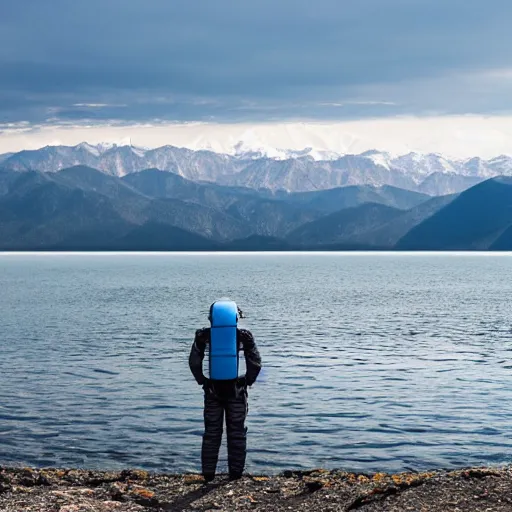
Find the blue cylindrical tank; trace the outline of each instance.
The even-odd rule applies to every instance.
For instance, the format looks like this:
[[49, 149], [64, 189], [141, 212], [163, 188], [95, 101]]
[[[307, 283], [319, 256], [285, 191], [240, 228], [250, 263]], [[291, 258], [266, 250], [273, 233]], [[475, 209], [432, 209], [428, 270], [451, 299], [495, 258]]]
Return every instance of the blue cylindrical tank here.
[[229, 380], [238, 378], [239, 364], [237, 338], [237, 329], [238, 315], [236, 303], [232, 301], [222, 300], [212, 304], [210, 311], [211, 332], [209, 362], [209, 372], [211, 380]]

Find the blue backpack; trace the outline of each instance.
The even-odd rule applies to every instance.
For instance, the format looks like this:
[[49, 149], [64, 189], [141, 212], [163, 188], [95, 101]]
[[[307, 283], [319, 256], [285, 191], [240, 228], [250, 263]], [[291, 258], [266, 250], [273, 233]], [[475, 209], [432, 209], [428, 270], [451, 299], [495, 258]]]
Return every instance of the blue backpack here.
[[236, 303], [226, 300], [216, 301], [211, 305], [209, 318], [211, 323], [211, 327], [209, 363], [210, 377], [213, 380], [229, 380], [238, 378], [239, 359], [238, 354], [237, 332], [238, 312]]

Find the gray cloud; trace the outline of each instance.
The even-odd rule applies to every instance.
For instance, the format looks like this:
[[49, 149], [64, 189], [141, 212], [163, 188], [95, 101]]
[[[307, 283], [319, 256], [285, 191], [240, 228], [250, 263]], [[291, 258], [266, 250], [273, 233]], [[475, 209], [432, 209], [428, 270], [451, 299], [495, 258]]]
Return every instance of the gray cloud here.
[[[491, 0], [484, 3], [461, 0], [264, 0], [250, 2], [238, 0], [75, 0], [22, 0], [0, 4], [0, 123], [27, 119], [36, 123], [51, 119], [122, 119], [129, 121], [157, 118], [183, 120], [257, 120], [303, 118], [341, 119], [402, 114], [488, 112], [512, 109], [510, 82], [485, 74], [487, 70], [512, 67], [510, 20], [512, 16], [512, 3], [508, 0]], [[88, 108], [84, 104], [106, 104], [101, 108]]]

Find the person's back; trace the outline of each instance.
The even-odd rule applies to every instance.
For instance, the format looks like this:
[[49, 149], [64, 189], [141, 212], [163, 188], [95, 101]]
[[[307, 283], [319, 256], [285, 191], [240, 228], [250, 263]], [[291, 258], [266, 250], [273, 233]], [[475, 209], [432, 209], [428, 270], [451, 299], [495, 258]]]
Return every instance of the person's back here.
[[[205, 393], [205, 407], [204, 411], [205, 431], [203, 438], [201, 457], [202, 461], [202, 472], [206, 481], [212, 481], [215, 475], [222, 435], [225, 414], [226, 420], [229, 474], [232, 479], [240, 478], [244, 470], [246, 454], [246, 432], [245, 421], [247, 414], [247, 386], [251, 386], [256, 380], [261, 368], [261, 359], [251, 332], [247, 330], [238, 328], [237, 323], [241, 312], [232, 301], [218, 301], [211, 305], [209, 319], [212, 327], [197, 330], [189, 359], [189, 366], [198, 384], [202, 385]], [[243, 348], [246, 364], [246, 376], [238, 377], [238, 351]], [[208, 346], [210, 353], [210, 374], [208, 379], [203, 372], [203, 359]]]

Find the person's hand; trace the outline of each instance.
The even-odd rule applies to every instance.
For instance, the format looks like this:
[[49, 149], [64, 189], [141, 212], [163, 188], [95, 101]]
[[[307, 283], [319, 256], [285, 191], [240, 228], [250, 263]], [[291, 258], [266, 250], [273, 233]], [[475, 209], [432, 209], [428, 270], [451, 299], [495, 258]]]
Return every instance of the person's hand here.
[[209, 379], [205, 377], [203, 381], [202, 386], [205, 391], [209, 389], [210, 387], [210, 379]]
[[241, 387], [245, 388], [247, 387], [247, 383], [246, 378], [244, 375], [243, 377], [239, 377], [237, 380], [237, 384]]

